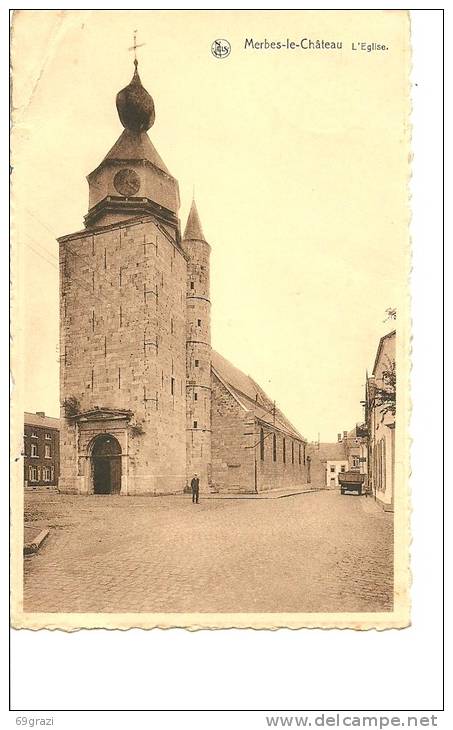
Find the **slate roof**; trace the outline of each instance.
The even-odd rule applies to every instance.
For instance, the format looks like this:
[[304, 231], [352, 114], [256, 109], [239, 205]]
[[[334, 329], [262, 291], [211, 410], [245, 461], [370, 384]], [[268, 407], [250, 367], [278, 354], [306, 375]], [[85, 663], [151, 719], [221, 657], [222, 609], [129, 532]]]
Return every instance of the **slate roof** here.
[[134, 133], [125, 129], [116, 142], [104, 158], [103, 162], [110, 160], [147, 160], [171, 177], [171, 174], [146, 133], [147, 132]]
[[307, 441], [276, 406], [275, 423], [272, 411], [274, 403], [254, 380], [233, 365], [218, 353], [212, 350], [212, 370], [233, 394], [243, 408], [252, 412], [256, 418], [301, 441]]
[[205, 239], [200, 220], [195, 201], [193, 200], [186, 225], [183, 240], [196, 240], [205, 241]]
[[24, 424], [26, 425], [43, 427], [44, 428], [60, 429], [60, 420], [61, 419], [47, 416], [40, 416], [35, 413], [24, 412]]
[[344, 442], [321, 442], [318, 449], [318, 444], [310, 444], [310, 454], [317, 457], [321, 461], [343, 461], [347, 460], [346, 451]]
[[380, 339], [377, 351], [373, 368], [373, 375], [375, 375], [382, 350], [384, 343], [386, 339], [390, 339], [396, 336], [396, 330], [394, 330], [381, 337]]

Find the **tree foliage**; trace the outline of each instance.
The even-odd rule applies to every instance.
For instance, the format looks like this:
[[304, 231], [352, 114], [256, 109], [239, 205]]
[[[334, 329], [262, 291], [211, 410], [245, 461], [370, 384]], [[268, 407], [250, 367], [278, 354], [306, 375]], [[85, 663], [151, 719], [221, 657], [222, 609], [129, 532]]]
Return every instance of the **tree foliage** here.
[[390, 308], [392, 307], [385, 309], [385, 312], [387, 316], [385, 320], [382, 321], [386, 322], [390, 320], [396, 320], [397, 312], [396, 308]]
[[72, 418], [76, 416], [80, 413], [80, 403], [79, 399], [74, 396], [70, 396], [64, 400], [63, 405], [65, 413], [65, 418]]
[[381, 408], [382, 416], [390, 412], [394, 417], [396, 413], [396, 367], [395, 360], [391, 360], [387, 357], [387, 363], [386, 367], [382, 372], [381, 385], [375, 384], [374, 399], [375, 404]]

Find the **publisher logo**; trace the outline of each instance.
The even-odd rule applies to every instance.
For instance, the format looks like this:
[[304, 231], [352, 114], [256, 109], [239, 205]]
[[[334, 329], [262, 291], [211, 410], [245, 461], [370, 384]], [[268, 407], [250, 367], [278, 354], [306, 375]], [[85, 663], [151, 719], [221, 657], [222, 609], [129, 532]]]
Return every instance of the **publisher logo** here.
[[230, 55], [231, 51], [231, 46], [228, 40], [222, 39], [215, 39], [211, 46], [211, 51], [213, 55], [217, 58], [225, 58]]

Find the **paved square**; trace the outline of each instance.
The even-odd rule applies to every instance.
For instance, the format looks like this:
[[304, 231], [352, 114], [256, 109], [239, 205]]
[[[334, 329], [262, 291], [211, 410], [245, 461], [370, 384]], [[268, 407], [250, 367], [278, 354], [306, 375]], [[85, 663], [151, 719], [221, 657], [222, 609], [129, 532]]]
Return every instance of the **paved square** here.
[[26, 523], [34, 522], [39, 528], [50, 526], [50, 535], [37, 555], [25, 558], [24, 611], [31, 612], [321, 612], [391, 611], [393, 603], [393, 520], [391, 514], [381, 512], [369, 497], [341, 496], [338, 492], [322, 491], [285, 498], [263, 500], [201, 499], [199, 505], [192, 505], [190, 496], [145, 497], [79, 496], [31, 493], [26, 495]]

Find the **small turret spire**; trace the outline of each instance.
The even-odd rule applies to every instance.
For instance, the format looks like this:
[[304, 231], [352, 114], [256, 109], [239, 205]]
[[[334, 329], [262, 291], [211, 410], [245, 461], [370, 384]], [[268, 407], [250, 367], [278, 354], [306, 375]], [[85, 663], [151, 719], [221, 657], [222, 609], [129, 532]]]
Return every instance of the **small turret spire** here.
[[200, 220], [195, 201], [193, 198], [191, 207], [187, 221], [185, 230], [183, 238], [185, 240], [196, 240], [205, 241], [205, 239]]

